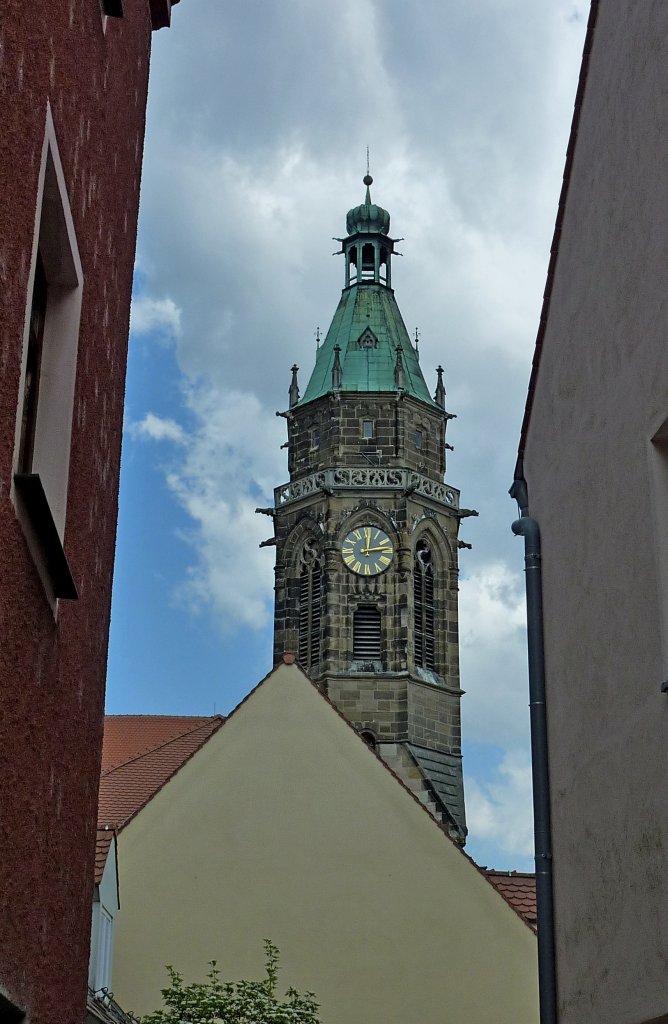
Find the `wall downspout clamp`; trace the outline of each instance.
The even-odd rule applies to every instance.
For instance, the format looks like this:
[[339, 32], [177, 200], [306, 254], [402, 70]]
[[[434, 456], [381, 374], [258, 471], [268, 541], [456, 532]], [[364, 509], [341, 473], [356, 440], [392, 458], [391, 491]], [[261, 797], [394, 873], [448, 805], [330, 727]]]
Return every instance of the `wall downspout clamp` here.
[[520, 518], [511, 525], [514, 535], [525, 537], [525, 565], [530, 715], [536, 884], [539, 991], [540, 1024], [557, 1024], [556, 962], [555, 957], [550, 805], [543, 627], [541, 550], [540, 531], [537, 521], [529, 516], [527, 484], [521, 472], [516, 478], [510, 490], [510, 496], [518, 502]]

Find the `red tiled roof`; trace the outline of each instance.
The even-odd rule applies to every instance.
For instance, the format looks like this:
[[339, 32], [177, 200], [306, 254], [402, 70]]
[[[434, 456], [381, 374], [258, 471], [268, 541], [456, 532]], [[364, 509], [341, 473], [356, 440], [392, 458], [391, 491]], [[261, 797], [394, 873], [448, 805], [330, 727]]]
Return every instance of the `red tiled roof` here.
[[124, 715], [105, 716], [101, 774], [124, 763], [198, 727], [213, 720], [210, 716]]
[[99, 885], [101, 881], [110, 847], [115, 834], [113, 828], [108, 828], [98, 827], [96, 838], [95, 868], [94, 881], [95, 885]]
[[98, 816], [98, 827], [108, 825], [120, 829], [142, 808], [222, 725], [225, 718], [218, 715], [209, 717], [137, 716], [106, 716], [105, 725]]
[[531, 928], [535, 931], [537, 922], [536, 907], [536, 894], [535, 875], [531, 873], [525, 873], [514, 871], [499, 871], [491, 869], [485, 869], [484, 873], [489, 880], [510, 905], [515, 909]]

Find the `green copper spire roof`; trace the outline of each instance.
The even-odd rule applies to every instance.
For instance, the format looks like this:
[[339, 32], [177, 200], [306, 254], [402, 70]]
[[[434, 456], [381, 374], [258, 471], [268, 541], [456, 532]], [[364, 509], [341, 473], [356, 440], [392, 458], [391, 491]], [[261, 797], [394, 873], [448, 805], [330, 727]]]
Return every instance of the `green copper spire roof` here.
[[[406, 393], [434, 405], [425, 382], [415, 352], [392, 291], [381, 284], [364, 283], [345, 288], [324, 342], [319, 348], [314, 369], [300, 405], [313, 400], [333, 390], [367, 392], [396, 391], [397, 347], [401, 346], [401, 362], [403, 366], [403, 387]], [[337, 345], [341, 369], [339, 388], [333, 385], [332, 371], [335, 363]]]
[[315, 366], [305, 392], [298, 404], [302, 406], [332, 391], [357, 392], [383, 392], [402, 391], [432, 405], [436, 404], [430, 395], [419, 365], [417, 352], [410, 339], [390, 285], [390, 257], [395, 243], [388, 235], [390, 221], [389, 212], [371, 203], [370, 191], [371, 177], [367, 174], [364, 179], [366, 190], [365, 202], [347, 213], [348, 238], [342, 240], [342, 251], [346, 259], [346, 285], [323, 344], [318, 349]]

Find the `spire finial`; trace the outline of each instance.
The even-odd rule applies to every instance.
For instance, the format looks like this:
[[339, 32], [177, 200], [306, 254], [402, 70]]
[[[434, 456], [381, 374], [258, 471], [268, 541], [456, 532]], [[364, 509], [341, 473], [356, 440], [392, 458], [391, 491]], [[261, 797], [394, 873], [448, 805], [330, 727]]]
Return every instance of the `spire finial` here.
[[320, 335], [320, 331], [319, 326], [318, 326], [315, 333], [316, 343], [317, 350], [319, 350], [321, 337]]
[[415, 336], [414, 340], [415, 344], [415, 351], [416, 357], [419, 363], [419, 347], [418, 349], [419, 341], [419, 334], [417, 326], [415, 329]]
[[299, 367], [294, 363], [291, 369], [292, 375], [291, 383], [289, 389], [289, 406], [291, 408], [298, 403], [300, 395], [297, 377], [297, 374]]
[[435, 402], [442, 408], [445, 408], [445, 396], [446, 394], [443, 382], [443, 368], [440, 364], [437, 368], [437, 376], [438, 374], [436, 390], [434, 397]]
[[394, 377], [395, 381], [395, 385], [398, 390], [405, 390], [405, 376], [403, 360], [403, 349], [400, 343], [396, 347], [396, 357]]
[[363, 182], [366, 186], [366, 192], [365, 201], [366, 205], [371, 205], [370, 186], [373, 182], [373, 178], [370, 174], [369, 167], [369, 147], [367, 144], [366, 151], [367, 161], [367, 165], [366, 174], [363, 179]]
[[342, 381], [342, 369], [340, 361], [340, 356], [341, 348], [337, 343], [334, 347], [334, 363], [332, 369], [332, 388], [336, 390], [340, 389]]

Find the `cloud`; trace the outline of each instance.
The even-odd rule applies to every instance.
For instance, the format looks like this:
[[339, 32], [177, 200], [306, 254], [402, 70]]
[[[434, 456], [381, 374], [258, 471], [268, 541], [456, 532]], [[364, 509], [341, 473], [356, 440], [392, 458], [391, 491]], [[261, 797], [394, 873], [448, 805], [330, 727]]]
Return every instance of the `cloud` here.
[[461, 678], [466, 694], [462, 700], [463, 734], [469, 739], [502, 745], [514, 743], [526, 735], [528, 723], [528, 689], [526, 659], [526, 616], [522, 576], [511, 571], [504, 562], [490, 562], [461, 580], [459, 609]]
[[178, 444], [185, 444], [186, 436], [182, 427], [172, 419], [160, 417], [150, 412], [139, 422], [131, 424], [129, 428], [132, 437], [142, 437], [157, 441], [168, 440]]
[[496, 769], [483, 781], [466, 776], [466, 789], [467, 824], [471, 836], [477, 844], [492, 844], [504, 852], [514, 857], [530, 857], [533, 851], [533, 822], [531, 796], [531, 769], [528, 754], [523, 751], [510, 751], [505, 753]]
[[436, 364], [445, 365], [449, 408], [459, 416], [447, 429], [456, 450], [449, 460], [448, 478], [482, 515], [461, 531], [475, 550], [462, 556], [462, 571], [477, 572], [495, 557], [521, 570], [519, 550], [508, 529], [513, 507], [507, 498], [559, 192], [583, 27], [568, 20], [574, 11], [585, 11], [586, 0], [562, 0], [529, 8], [523, 0], [482, 0], [477, 9], [430, 0], [408, 7], [398, 0], [342, 0], [335, 8], [290, 0], [278, 12], [253, 4], [222, 9], [215, 0], [201, 0], [197, 17], [175, 8], [174, 30], [155, 40], [142, 201], [141, 265], [151, 268], [152, 288], [171, 297], [180, 314], [181, 331], [175, 335], [175, 356], [186, 381], [207, 380], [211, 388], [253, 394], [270, 413], [285, 406], [292, 363], [299, 364], [302, 393], [315, 358], [314, 332], [328, 327], [343, 283], [343, 261], [331, 258], [332, 237], [344, 234], [346, 209], [361, 201], [366, 145], [370, 144], [373, 199], [390, 209], [393, 236], [407, 236], [393, 267], [393, 281], [408, 328], [420, 327], [422, 367], [432, 389]]
[[272, 523], [254, 512], [256, 507], [272, 503], [274, 486], [282, 482], [284, 456], [279, 453], [285, 426], [267, 411], [253, 393], [220, 390], [202, 382], [185, 388], [184, 409], [194, 426], [187, 431], [173, 420], [149, 413], [130, 429], [132, 437], [177, 442], [179, 447], [166, 464], [165, 479], [173, 495], [190, 520], [191, 526], [181, 534], [195, 556], [177, 595], [196, 612], [206, 608], [220, 629], [227, 632], [238, 626], [266, 627], [272, 609], [273, 555], [258, 546], [272, 531]]
[[171, 298], [154, 299], [146, 295], [133, 296], [131, 311], [131, 333], [135, 335], [160, 334], [177, 338], [181, 333], [181, 310]]
[[[174, 295], [190, 325], [177, 350], [184, 373], [221, 373], [235, 385], [275, 402], [275, 380], [295, 361], [309, 365], [314, 329], [331, 315], [343, 270], [329, 259], [329, 237], [343, 232], [346, 208], [361, 200], [365, 147], [370, 143], [375, 199], [391, 210], [395, 234], [406, 235], [405, 265], [394, 268], [401, 301], [414, 296], [410, 320], [422, 326], [426, 366], [450, 356], [450, 377], [457, 388], [478, 371], [475, 353], [494, 346], [497, 362], [513, 358], [514, 394], [521, 392], [516, 362], [533, 340], [563, 162], [568, 118], [552, 97], [574, 92], [573, 28], [566, 19], [574, 4], [555, 3], [554, 10], [528, 11], [525, 2], [483, 1], [474, 18], [487, 26], [482, 36], [467, 9], [428, 0], [406, 12], [405, 3], [343, 0], [334, 8], [289, 0], [278, 14], [253, 5], [221, 15], [218, 4], [204, 1], [200, 19], [176, 13], [174, 31], [160, 40], [153, 57], [153, 74], [161, 75], [161, 91], [152, 93], [142, 207], [143, 226], [152, 239], [152, 262], [169, 295]], [[174, 77], [173, 69], [187, 61], [190, 73]], [[263, 377], [256, 372], [259, 351], [266, 361]]]

